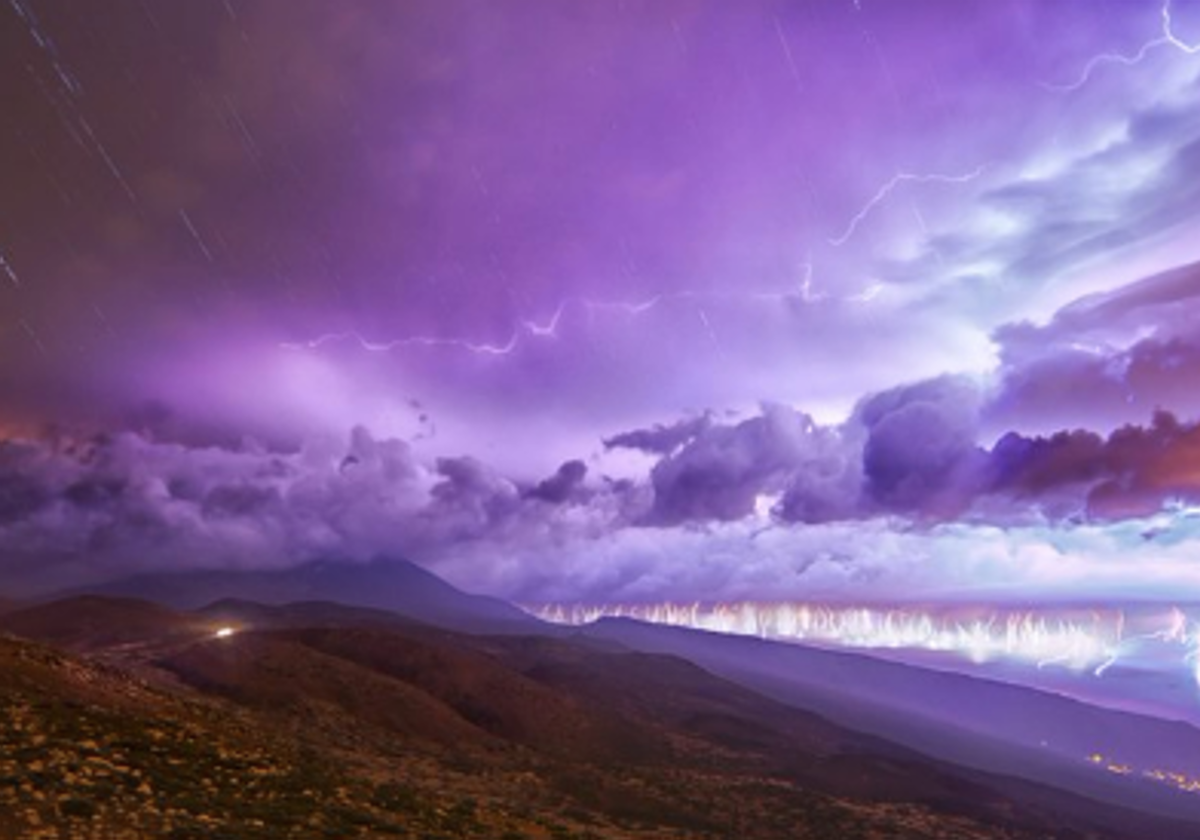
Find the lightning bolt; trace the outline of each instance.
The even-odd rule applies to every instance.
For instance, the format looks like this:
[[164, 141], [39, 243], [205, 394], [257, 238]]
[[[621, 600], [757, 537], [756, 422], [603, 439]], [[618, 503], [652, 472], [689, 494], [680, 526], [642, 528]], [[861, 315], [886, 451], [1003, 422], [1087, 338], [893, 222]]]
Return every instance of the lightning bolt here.
[[506, 356], [516, 351], [523, 341], [530, 338], [548, 340], [558, 338], [562, 319], [571, 304], [577, 304], [587, 310], [617, 310], [629, 316], [639, 316], [658, 306], [665, 299], [700, 294], [696, 292], [680, 292], [656, 296], [642, 301], [601, 301], [578, 298], [569, 298], [561, 302], [548, 320], [541, 322], [532, 319], [522, 320], [504, 343], [479, 342], [461, 338], [425, 336], [412, 336], [382, 341], [370, 340], [357, 331], [331, 332], [303, 342], [286, 342], [279, 345], [285, 350], [315, 350], [327, 345], [351, 342], [370, 353], [385, 353], [408, 347], [451, 348], [485, 356]]
[[964, 184], [973, 181], [981, 176], [988, 166], [984, 165], [966, 173], [955, 175], [900, 172], [882, 186], [850, 221], [841, 235], [828, 239], [829, 243], [835, 247], [840, 247], [851, 239], [862, 222], [901, 185], [910, 183], [923, 184], [933, 183], [952, 184]]
[[827, 293], [813, 290], [814, 266], [810, 258], [800, 265], [803, 273], [803, 278], [799, 286], [800, 298], [806, 303], [818, 302], [827, 298]]
[[535, 321], [529, 320], [522, 322], [522, 326], [531, 336], [550, 338], [557, 337], [557, 331], [562, 317], [566, 308], [567, 302], [563, 301], [557, 308], [548, 321], [544, 324], [540, 324]]
[[[484, 356], [506, 356], [516, 351], [524, 338], [552, 339], [557, 338], [561, 321], [572, 298], [560, 303], [547, 321], [541, 322], [530, 319], [521, 321], [504, 343], [479, 342], [461, 338], [426, 336], [412, 336], [382, 341], [370, 340], [357, 331], [335, 332], [327, 333], [306, 341], [281, 343], [281, 348], [288, 350], [315, 350], [327, 345], [350, 342], [371, 353], [385, 353], [406, 347], [453, 348]], [[621, 306], [632, 314], [639, 314], [657, 303], [656, 299], [647, 305], [610, 304], [614, 307]]]
[[415, 336], [383, 341], [374, 341], [367, 338], [356, 330], [336, 333], [327, 333], [306, 341], [280, 343], [282, 348], [288, 350], [315, 350], [327, 345], [350, 342], [355, 343], [363, 350], [373, 353], [386, 353], [403, 347], [447, 347], [463, 349], [478, 355], [503, 356], [512, 353], [517, 347], [520, 341], [520, 332], [516, 330], [505, 344], [479, 343], [463, 339], [422, 336]]
[[847, 300], [857, 303], [869, 303], [877, 298], [884, 290], [884, 285], [881, 283], [874, 283], [858, 293], [848, 297]]
[[[504, 343], [482, 342], [464, 338], [415, 335], [384, 340], [371, 339], [356, 330], [324, 333], [308, 340], [280, 343], [279, 348], [290, 351], [316, 350], [327, 346], [350, 343], [369, 353], [386, 353], [406, 348], [448, 348], [483, 356], [503, 357], [512, 354], [531, 339], [551, 341], [559, 338], [564, 319], [571, 309], [587, 312], [616, 312], [629, 318], [637, 318], [668, 304], [687, 302], [695, 304], [718, 300], [748, 300], [775, 303], [798, 299], [806, 304], [814, 304], [830, 299], [830, 294], [813, 289], [814, 264], [809, 259], [800, 264], [801, 280], [795, 287], [776, 291], [735, 291], [691, 289], [660, 293], [643, 299], [619, 300], [596, 299], [574, 296], [563, 299], [545, 321], [529, 319], [520, 320]], [[837, 299], [854, 303], [870, 302], [881, 290], [878, 286], [865, 291]], [[706, 312], [701, 307], [699, 317], [704, 328], [715, 341], [715, 330]]]
[[1189, 56], [1200, 53], [1200, 44], [1193, 45], [1187, 43], [1177, 36], [1174, 30], [1171, 0], [1166, 0], [1160, 11], [1162, 26], [1162, 35], [1141, 45], [1137, 51], [1131, 54], [1113, 53], [1103, 53], [1095, 56], [1086, 63], [1078, 79], [1068, 84], [1039, 83], [1042, 88], [1055, 92], [1068, 93], [1079, 90], [1089, 82], [1095, 72], [1101, 67], [1113, 64], [1129, 67], [1139, 65], [1153, 52], [1164, 47], [1172, 47]]

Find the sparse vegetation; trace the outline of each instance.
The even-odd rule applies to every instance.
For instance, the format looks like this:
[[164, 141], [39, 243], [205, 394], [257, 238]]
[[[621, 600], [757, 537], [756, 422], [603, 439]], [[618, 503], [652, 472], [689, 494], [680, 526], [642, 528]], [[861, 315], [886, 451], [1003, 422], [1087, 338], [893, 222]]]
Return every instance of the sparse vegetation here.
[[[821, 756], [797, 751], [835, 737], [816, 723], [732, 687], [723, 688], [697, 669], [665, 668], [655, 661], [607, 659], [547, 641], [530, 662], [530, 648], [489, 642], [484, 654], [465, 641], [434, 633], [350, 630], [251, 632], [229, 644], [199, 638], [122, 656], [100, 650], [84, 657], [0, 635], [0, 840], [117, 840], [148, 837], [193, 840], [292, 838], [477, 838], [489, 840], [569, 840], [701, 838], [1028, 838], [1046, 836], [1035, 826], [1015, 829], [987, 816], [951, 816], [914, 801], [873, 801], [822, 788]], [[780, 743], [746, 747], [745, 727], [712, 726], [740, 709]], [[881, 772], [848, 758], [854, 774]]]

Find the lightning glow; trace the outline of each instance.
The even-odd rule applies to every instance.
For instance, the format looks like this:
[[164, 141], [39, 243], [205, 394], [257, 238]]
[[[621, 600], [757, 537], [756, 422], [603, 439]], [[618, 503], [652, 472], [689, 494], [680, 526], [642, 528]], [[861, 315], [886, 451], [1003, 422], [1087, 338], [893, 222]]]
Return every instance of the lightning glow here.
[[520, 339], [520, 332], [515, 330], [506, 343], [500, 344], [470, 341], [465, 339], [422, 336], [415, 336], [379, 341], [370, 340], [357, 331], [327, 333], [303, 342], [285, 342], [280, 345], [285, 350], [314, 350], [330, 344], [349, 343], [357, 344], [362, 350], [372, 353], [387, 353], [400, 348], [409, 347], [445, 347], [461, 349], [479, 355], [502, 356], [512, 353], [518, 346]]
[[1118, 662], [1164, 655], [1186, 666], [1200, 685], [1200, 622], [1176, 607], [1130, 614], [1116, 609], [1013, 610], [957, 607], [933, 608], [742, 602], [705, 604], [547, 605], [529, 610], [546, 621], [578, 626], [610, 616], [721, 633], [753, 636], [773, 640], [858, 649], [919, 650], [958, 655], [976, 663], [1007, 660], [1035, 664], [1038, 668], [1056, 666], [1101, 677]]

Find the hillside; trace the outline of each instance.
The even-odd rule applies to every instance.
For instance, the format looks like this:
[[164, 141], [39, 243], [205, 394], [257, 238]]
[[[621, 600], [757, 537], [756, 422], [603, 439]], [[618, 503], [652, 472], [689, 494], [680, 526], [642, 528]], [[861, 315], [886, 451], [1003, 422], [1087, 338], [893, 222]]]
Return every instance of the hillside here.
[[[1165, 767], [1192, 777], [1200, 775], [1200, 731], [1185, 723], [1106, 709], [1037, 689], [875, 659], [868, 655], [607, 618], [580, 631], [598, 643], [621, 644], [637, 650], [684, 657], [728, 679], [795, 707], [809, 710], [858, 731], [869, 732], [954, 763], [1068, 789], [1090, 798], [1200, 821], [1200, 796], [1144, 777], [1142, 770]], [[1086, 759], [1101, 754], [1116, 766], [1130, 766], [1130, 773], [1105, 772]]]
[[[281, 608], [272, 627], [270, 606], [241, 605], [267, 626], [245, 628], [229, 637], [173, 635], [181, 623], [211, 628], [211, 618], [163, 611], [133, 601], [89, 602], [93, 632], [120, 640], [106, 649], [66, 633], [73, 610], [51, 603], [17, 621], [44, 638], [65, 639], [84, 655], [9, 636], [0, 638], [1, 803], [0, 838], [55, 837], [62, 828], [84, 837], [468, 837], [947, 838], [1120, 837], [1102, 826], [1129, 822], [1131, 816], [1090, 802], [1093, 817], [1080, 819], [1080, 802], [1046, 789], [1016, 800], [997, 785], [740, 688], [676, 657], [633, 652], [602, 641], [506, 636], [466, 636], [401, 620], [383, 627], [377, 614], [317, 605]], [[137, 645], [97, 620], [102, 616], [115, 625], [168, 631], [168, 639], [144, 638]], [[1144, 817], [1140, 823], [1157, 836], [1188, 837], [1188, 827]], [[306, 608], [313, 611], [312, 627], [303, 627]]]

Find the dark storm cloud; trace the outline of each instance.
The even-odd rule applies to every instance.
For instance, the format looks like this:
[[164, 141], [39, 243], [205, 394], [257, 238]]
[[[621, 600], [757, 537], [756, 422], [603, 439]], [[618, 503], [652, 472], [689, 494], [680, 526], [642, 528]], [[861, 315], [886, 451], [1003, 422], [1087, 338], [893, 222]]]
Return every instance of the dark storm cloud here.
[[529, 497], [556, 504], [560, 504], [566, 501], [579, 490], [587, 474], [587, 465], [581, 460], [571, 460], [562, 464], [554, 475], [540, 482], [525, 493]]
[[[662, 458], [650, 472], [655, 497], [651, 521], [660, 524], [675, 524], [680, 522], [741, 519], [753, 513], [760, 495], [779, 495], [788, 487], [791, 477], [801, 471], [819, 471], [842, 445], [836, 430], [823, 429], [808, 416], [785, 406], [767, 404], [760, 415], [732, 426], [704, 423], [679, 450]], [[648, 432], [650, 440], [660, 442], [663, 429]], [[635, 434], [626, 438], [639, 439]]]
[[823, 426], [804, 413], [782, 405], [765, 404], [760, 415], [733, 425], [721, 425], [708, 418], [701, 427], [689, 421], [687, 442], [677, 448], [674, 432], [683, 426], [662, 426], [621, 436], [623, 440], [673, 445], [651, 470], [654, 504], [649, 521], [659, 524], [738, 520], [769, 508], [780, 521], [815, 523], [890, 513], [939, 518], [968, 507], [979, 472], [980, 451], [976, 448], [978, 389], [965, 379], [941, 378], [889, 390], [865, 399], [845, 425]]
[[1062, 308], [1041, 327], [1025, 322], [1004, 326], [994, 335], [1001, 351], [1000, 381], [985, 412], [990, 429], [1020, 428], [1045, 432], [1066, 426], [1089, 426], [1106, 430], [1127, 422], [1145, 422], [1154, 410], [1167, 409], [1189, 419], [1200, 415], [1200, 330], [1194, 315], [1200, 299], [1200, 268], [1192, 264], [1098, 295], [1089, 295]]
[[[569, 463], [555, 476], [524, 497], [517, 485], [472, 457], [438, 459], [431, 467], [416, 459], [404, 441], [374, 438], [360, 427], [347, 442], [314, 439], [297, 452], [273, 452], [249, 443], [233, 448], [191, 446], [159, 441], [134, 433], [77, 438], [63, 433], [44, 439], [0, 442], [0, 584], [29, 588], [63, 586], [136, 570], [196, 566], [279, 566], [320, 556], [351, 561], [381, 554], [410, 553], [429, 562], [481, 539], [495, 546], [552, 536], [573, 513], [587, 471], [580, 462]], [[591, 514], [611, 525], [626, 515], [613, 490], [598, 489], [586, 495]]]
[[604, 440], [604, 445], [608, 448], [628, 448], [658, 455], [668, 455], [705, 432], [714, 424], [710, 412], [694, 418], [681, 420], [670, 424], [657, 424], [651, 428], [634, 430], [618, 434]]
[[[1132, 520], [1176, 497], [1187, 501], [1200, 370], [1195, 271], [1120, 289], [1116, 258], [1145, 259], [1144, 273], [1195, 259], [1200, 134], [1193, 57], [1165, 42], [1135, 62], [1104, 62], [1078, 90], [1052, 93], [1038, 82], [1076, 79], [1094, 56], [1161, 35], [1159, 4], [1114, 4], [1098, 15], [1093, 2], [788, 2], [469, 0], [240, 0], [182, 3], [17, 0], [0, 6], [0, 439], [49, 418], [112, 431], [103, 437], [50, 434], [0, 446], [0, 574], [31, 584], [173, 565], [266, 565], [401, 552], [512, 595], [537, 591], [722, 594], [825, 575], [844, 586], [867, 585], [893, 567], [929, 582], [897, 545], [912, 535], [1027, 521]], [[631, 452], [654, 462], [648, 476], [607, 480], [599, 474]], [[589, 472], [600, 432], [680, 415], [688, 419], [609, 436]], [[993, 391], [946, 372], [982, 374], [1001, 363]], [[953, 533], [954, 560], [974, 534]]]
[[977, 443], [983, 394], [970, 380], [941, 378], [894, 389], [863, 400], [851, 419], [839, 427], [821, 427], [804, 414], [783, 406], [766, 406], [761, 415], [734, 425], [713, 424], [672, 455], [664, 456], [651, 471], [653, 506], [641, 524], [657, 526], [739, 521], [764, 512], [764, 501], [776, 523], [814, 524], [890, 516], [925, 525], [959, 519], [979, 523], [1098, 521], [1150, 515], [1172, 501], [1192, 502], [1200, 485], [1200, 472], [1192, 473], [1200, 432], [1166, 412], [1156, 413], [1148, 425], [1125, 425], [1106, 436], [1080, 428], [1037, 437], [1010, 431], [989, 449]]
[[921, 513], [954, 512], [967, 506], [961, 500], [970, 494], [971, 474], [974, 470], [978, 424], [978, 389], [968, 381], [952, 378], [942, 378], [895, 389], [867, 399], [856, 412], [856, 420], [867, 429], [862, 458], [867, 492], [872, 500], [886, 509]]
[[[651, 592], [685, 579], [688, 593], [725, 581], [737, 591], [786, 566], [789, 574], [851, 583], [881, 574], [879, 547], [868, 541], [850, 558], [842, 548], [854, 528], [882, 541], [882, 531], [936, 533], [944, 527], [1026, 527], [1049, 523], [1116, 523], [1147, 518], [1170, 506], [1200, 503], [1200, 427], [1160, 412], [1149, 426], [1125, 426], [1106, 437], [1082, 430], [1041, 437], [1009, 433], [989, 450], [971, 444], [970, 384], [939, 378], [864, 399], [853, 419], [838, 427], [822, 426], [794, 408], [767, 404], [759, 415], [735, 424], [711, 423], [684, 446], [660, 459], [647, 482], [588, 482], [584, 462], [568, 461], [549, 479], [524, 487], [471, 456], [420, 461], [406, 443], [355, 430], [349, 440], [313, 439], [298, 451], [278, 452], [248, 442], [236, 447], [186, 446], [133, 433], [79, 438], [64, 434], [0, 445], [0, 585], [32, 592], [148, 569], [225, 566], [270, 568], [322, 557], [350, 562], [380, 555], [407, 555], [466, 582], [485, 579], [512, 598], [568, 592], [595, 598], [619, 590]], [[724, 564], [718, 569], [702, 559], [718, 549]], [[911, 558], [895, 562], [920, 578]], [[785, 546], [807, 545], [802, 556]]]
[[1169, 503], [1195, 504], [1200, 498], [1200, 424], [1183, 424], [1169, 413], [1159, 411], [1148, 426], [1123, 426], [1106, 437], [1087, 431], [1062, 432], [1046, 437], [1027, 438], [1013, 433], [1001, 439], [991, 452], [989, 491], [1008, 495], [1015, 502], [1036, 504], [1058, 491], [1075, 490], [1079, 503], [1074, 515], [1094, 520], [1114, 520], [1150, 515]]

